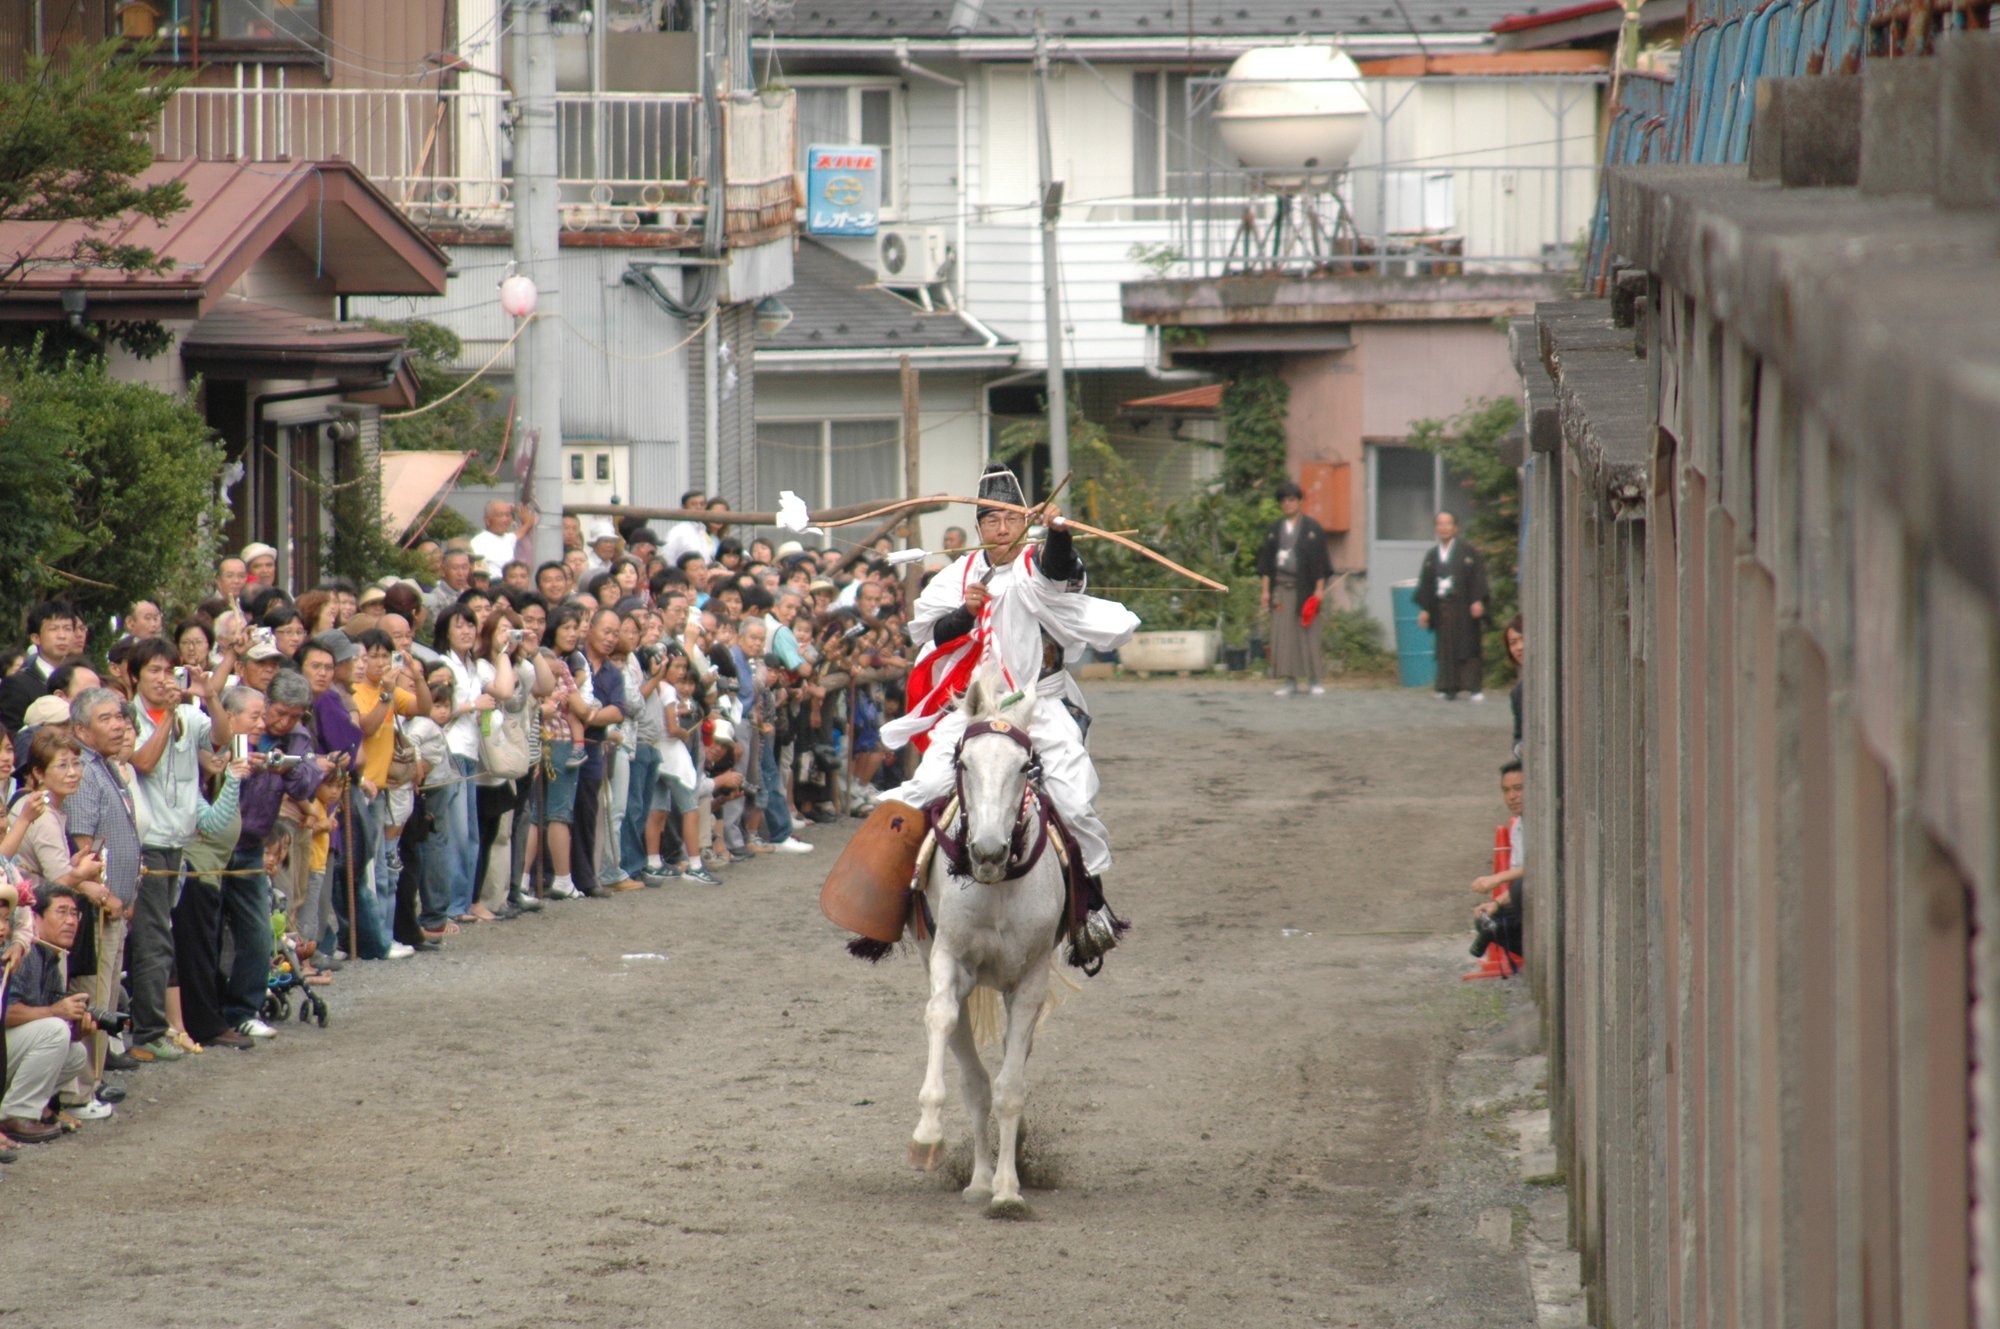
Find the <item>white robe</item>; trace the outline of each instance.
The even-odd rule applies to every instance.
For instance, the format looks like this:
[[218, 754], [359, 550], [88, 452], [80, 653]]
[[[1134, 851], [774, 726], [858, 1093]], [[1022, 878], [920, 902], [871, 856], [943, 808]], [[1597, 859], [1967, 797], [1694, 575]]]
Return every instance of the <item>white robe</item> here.
[[[1034, 689], [1038, 698], [1030, 731], [1043, 768], [1044, 786], [1083, 850], [1087, 872], [1101, 875], [1111, 864], [1108, 834], [1092, 806], [1099, 784], [1078, 725], [1062, 701], [1083, 705], [1081, 692], [1066, 666], [1041, 678], [1044, 632], [1063, 652], [1065, 666], [1079, 658], [1085, 646], [1108, 652], [1127, 643], [1140, 624], [1136, 615], [1122, 605], [1072, 590], [1040, 573], [1040, 550], [1031, 547], [1007, 565], [993, 570], [983, 550], [959, 559], [932, 580], [919, 598], [909, 624], [913, 638], [923, 644], [920, 660], [939, 649], [931, 637], [937, 621], [963, 605], [967, 587], [985, 580], [990, 596], [981, 618], [1013, 688]], [[899, 747], [930, 725], [931, 743], [913, 777], [885, 796], [920, 807], [947, 795], [954, 785], [953, 757], [966, 720], [955, 707], [938, 718], [909, 714], [882, 727], [884, 745]]]

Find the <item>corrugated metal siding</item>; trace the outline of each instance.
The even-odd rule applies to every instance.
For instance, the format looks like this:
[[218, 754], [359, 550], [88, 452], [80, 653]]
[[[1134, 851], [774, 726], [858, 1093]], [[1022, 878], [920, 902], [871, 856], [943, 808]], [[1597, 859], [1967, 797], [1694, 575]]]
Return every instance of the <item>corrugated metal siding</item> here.
[[[1068, 329], [1067, 363], [1073, 367], [1134, 368], [1144, 365], [1145, 328], [1123, 322], [1119, 283], [1143, 278], [1150, 274], [1130, 257], [1134, 244], [1173, 242], [1178, 230], [1169, 222], [1064, 223], [1058, 232], [1065, 324]], [[1019, 363], [1025, 368], [1047, 363], [1039, 227], [1033, 223], [979, 223], [970, 228], [966, 303], [971, 312], [1022, 347]]]
[[[699, 435], [699, 414], [688, 415], [688, 375], [700, 342], [679, 346], [692, 329], [670, 316], [642, 290], [622, 283], [630, 252], [611, 249], [563, 249], [559, 296], [561, 333], [557, 340], [561, 366], [563, 431], [566, 437], [676, 445]], [[509, 251], [496, 246], [453, 248], [454, 274], [443, 297], [353, 300], [354, 317], [427, 318], [452, 328], [463, 340], [460, 367], [468, 372], [487, 363], [514, 332], [513, 321], [499, 307], [494, 289], [505, 270]], [[510, 374], [514, 367], [511, 349], [494, 364], [491, 374]], [[691, 418], [697, 423], [692, 436], [685, 426]]]
[[703, 341], [691, 344], [687, 392], [688, 410], [687, 485], [720, 494], [740, 510], [751, 503], [756, 487], [754, 307], [749, 302], [723, 305], [717, 315], [718, 347], [727, 353], [719, 358], [717, 378], [719, 391], [718, 430], [719, 476], [706, 476], [705, 385], [702, 369]]

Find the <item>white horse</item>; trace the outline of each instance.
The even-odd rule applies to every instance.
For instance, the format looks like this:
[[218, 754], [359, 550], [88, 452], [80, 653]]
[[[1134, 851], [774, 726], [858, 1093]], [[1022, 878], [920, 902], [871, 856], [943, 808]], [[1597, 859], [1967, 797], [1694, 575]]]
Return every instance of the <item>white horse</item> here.
[[[1037, 700], [1032, 693], [1004, 696], [996, 674], [982, 669], [959, 706], [968, 721], [957, 754], [960, 813], [954, 827], [939, 830], [962, 845], [963, 876], [955, 872], [942, 845], [926, 871], [924, 886], [936, 922], [931, 936], [919, 943], [931, 982], [926, 1014], [929, 1059], [919, 1096], [920, 1112], [910, 1151], [914, 1166], [934, 1170], [943, 1153], [944, 1049], [948, 1038], [959, 1063], [963, 1096], [973, 1127], [974, 1169], [964, 1197], [973, 1202], [989, 1198], [991, 1216], [1027, 1217], [1017, 1170], [1019, 1127], [1026, 1094], [1025, 1067], [1038, 1021], [1050, 999], [1051, 957], [1067, 903], [1063, 869], [1053, 842], [1040, 843], [1043, 832], [1032, 807], [1033, 746], [1029, 736]], [[1005, 1005], [999, 1074], [990, 1081], [979, 1051], [967, 1002], [977, 987], [991, 988]], [[1031, 865], [1017, 876], [1022, 845], [1040, 847]], [[988, 1118], [998, 1108], [998, 1154], [990, 1141]]]

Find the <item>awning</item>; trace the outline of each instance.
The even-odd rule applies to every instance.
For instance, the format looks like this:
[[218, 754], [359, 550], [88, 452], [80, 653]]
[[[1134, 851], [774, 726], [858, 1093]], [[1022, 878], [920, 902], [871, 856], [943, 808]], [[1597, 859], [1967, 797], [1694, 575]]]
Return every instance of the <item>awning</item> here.
[[179, 342], [183, 364], [212, 378], [243, 379], [333, 380], [348, 389], [393, 391], [387, 401], [407, 406], [415, 404], [396, 388], [403, 368], [405, 341], [400, 334], [378, 330], [361, 323], [321, 318], [248, 300], [234, 299], [223, 301], [195, 323]]
[[400, 538], [456, 480], [474, 454], [448, 451], [384, 451], [381, 455], [381, 494], [384, 526], [393, 538]]
[[1183, 414], [1216, 415], [1221, 409], [1224, 384], [1218, 382], [1184, 390], [1129, 400], [1121, 405], [1121, 414]]

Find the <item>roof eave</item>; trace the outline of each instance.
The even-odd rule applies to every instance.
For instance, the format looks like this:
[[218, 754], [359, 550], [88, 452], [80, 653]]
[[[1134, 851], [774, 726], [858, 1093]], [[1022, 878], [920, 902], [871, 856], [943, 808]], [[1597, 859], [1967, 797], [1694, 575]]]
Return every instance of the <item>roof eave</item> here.
[[755, 355], [759, 373], [779, 373], [897, 371], [902, 357], [907, 355], [914, 367], [959, 370], [999, 369], [1012, 367], [1019, 357], [1019, 345], [1005, 343], [995, 346], [818, 348], [781, 348], [759, 347]]

